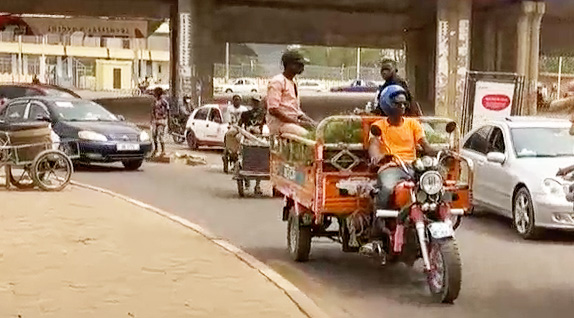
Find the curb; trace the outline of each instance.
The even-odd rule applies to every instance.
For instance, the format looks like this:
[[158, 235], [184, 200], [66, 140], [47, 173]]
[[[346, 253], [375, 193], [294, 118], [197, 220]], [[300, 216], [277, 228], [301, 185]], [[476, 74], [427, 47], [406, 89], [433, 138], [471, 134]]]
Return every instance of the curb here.
[[270, 267], [238, 247], [219, 237], [197, 224], [158, 208], [115, 192], [102, 188], [89, 185], [74, 181], [69, 181], [72, 185], [102, 193], [121, 199], [141, 208], [148, 210], [188, 228], [198, 233], [220, 247], [234, 255], [250, 267], [256, 270], [265, 277], [272, 283], [284, 292], [287, 297], [296, 305], [303, 314], [310, 318], [331, 318], [321, 309], [305, 294], [294, 285]]

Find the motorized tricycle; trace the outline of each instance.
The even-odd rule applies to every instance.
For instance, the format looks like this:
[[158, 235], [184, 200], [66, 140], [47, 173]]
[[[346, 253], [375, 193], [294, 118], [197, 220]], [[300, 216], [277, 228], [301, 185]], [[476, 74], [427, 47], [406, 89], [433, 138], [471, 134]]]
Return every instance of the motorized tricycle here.
[[[411, 166], [415, 172], [410, 179], [398, 184], [393, 193], [391, 206], [387, 209], [377, 209], [373, 201], [377, 191], [377, 173], [370, 165], [368, 150], [372, 124], [382, 117], [360, 116], [335, 116], [324, 119], [318, 126], [315, 135], [307, 138], [288, 134], [271, 137], [271, 181], [275, 190], [284, 196], [283, 220], [287, 222], [287, 243], [289, 252], [294, 261], [308, 261], [312, 237], [326, 237], [342, 244], [343, 252], [357, 252], [371, 256], [383, 264], [401, 262], [411, 265], [421, 258], [433, 299], [438, 302], [451, 303], [457, 298], [460, 290], [462, 267], [454, 232], [456, 224], [460, 224], [460, 217], [470, 210], [472, 187], [472, 163], [459, 156], [459, 136], [454, 122], [450, 119], [424, 117], [418, 118], [423, 125], [430, 143], [441, 150], [436, 157], [421, 155]], [[335, 219], [338, 225], [338, 230], [328, 230]], [[406, 164], [395, 158], [397, 165], [407, 170]]]

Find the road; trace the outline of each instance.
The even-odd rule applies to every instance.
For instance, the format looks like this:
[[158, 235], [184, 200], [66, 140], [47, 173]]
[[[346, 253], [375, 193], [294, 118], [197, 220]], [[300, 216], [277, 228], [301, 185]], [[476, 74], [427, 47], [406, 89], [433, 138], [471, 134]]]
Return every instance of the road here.
[[[488, 216], [466, 218], [457, 233], [463, 264], [463, 285], [460, 297], [454, 305], [438, 305], [429, 303], [425, 281], [419, 267], [413, 270], [399, 265], [384, 268], [361, 256], [341, 253], [339, 245], [325, 241], [313, 242], [311, 259], [308, 263], [300, 264], [290, 261], [286, 251], [286, 227], [280, 218], [282, 200], [268, 197], [259, 198], [251, 197], [239, 199], [235, 185], [230, 176], [222, 173], [219, 153], [215, 151], [201, 151], [210, 163], [206, 166], [191, 167], [178, 164], [145, 164], [142, 170], [134, 172], [124, 172], [119, 165], [81, 167], [74, 175], [75, 180], [110, 189], [182, 216], [207, 228], [217, 235], [228, 239], [269, 265], [294, 283], [334, 318], [353, 317], [392, 317], [431, 318], [435, 317], [470, 318], [486, 317], [507, 318], [572, 317], [574, 309], [574, 276], [572, 270], [574, 263], [574, 235], [553, 234], [543, 241], [531, 242], [523, 241], [513, 234], [508, 221]], [[267, 184], [266, 193], [271, 194]]]

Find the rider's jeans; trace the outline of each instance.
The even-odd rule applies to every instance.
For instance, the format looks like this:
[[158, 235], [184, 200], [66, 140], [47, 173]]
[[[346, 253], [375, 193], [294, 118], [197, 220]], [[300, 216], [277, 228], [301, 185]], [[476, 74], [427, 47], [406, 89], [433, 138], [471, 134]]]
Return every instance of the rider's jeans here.
[[396, 186], [403, 180], [407, 180], [409, 176], [402, 168], [398, 167], [390, 167], [383, 170], [378, 173], [377, 188], [379, 191], [376, 198], [376, 207], [379, 209], [385, 209], [389, 208], [389, 202]]

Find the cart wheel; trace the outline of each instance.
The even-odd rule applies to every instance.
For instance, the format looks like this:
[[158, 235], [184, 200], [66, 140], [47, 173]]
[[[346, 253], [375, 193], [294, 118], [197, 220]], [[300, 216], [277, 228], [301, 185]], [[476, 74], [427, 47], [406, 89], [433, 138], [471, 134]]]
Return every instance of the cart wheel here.
[[22, 190], [31, 189], [35, 187], [35, 183], [31, 175], [29, 167], [18, 168], [12, 167], [14, 166], [9, 166], [10, 172], [10, 183], [17, 188]]
[[238, 193], [240, 197], [244, 197], [245, 195], [245, 193], [244, 180], [240, 179], [237, 180], [237, 185]]
[[174, 143], [178, 144], [182, 144], [185, 140], [185, 138], [181, 136], [177, 135], [172, 135], [172, 140], [173, 138]]
[[299, 216], [295, 215], [294, 207], [292, 207], [289, 215], [288, 222], [287, 239], [289, 254], [291, 255], [292, 259], [298, 262], [304, 262], [308, 261], [310, 252], [312, 235], [311, 232], [311, 227], [301, 225], [300, 218]]
[[59, 191], [65, 188], [69, 183], [73, 170], [73, 165], [69, 157], [64, 154], [63, 152], [55, 150], [47, 150], [42, 152], [35, 158], [31, 168], [32, 178], [36, 184], [43, 190], [48, 191]]

